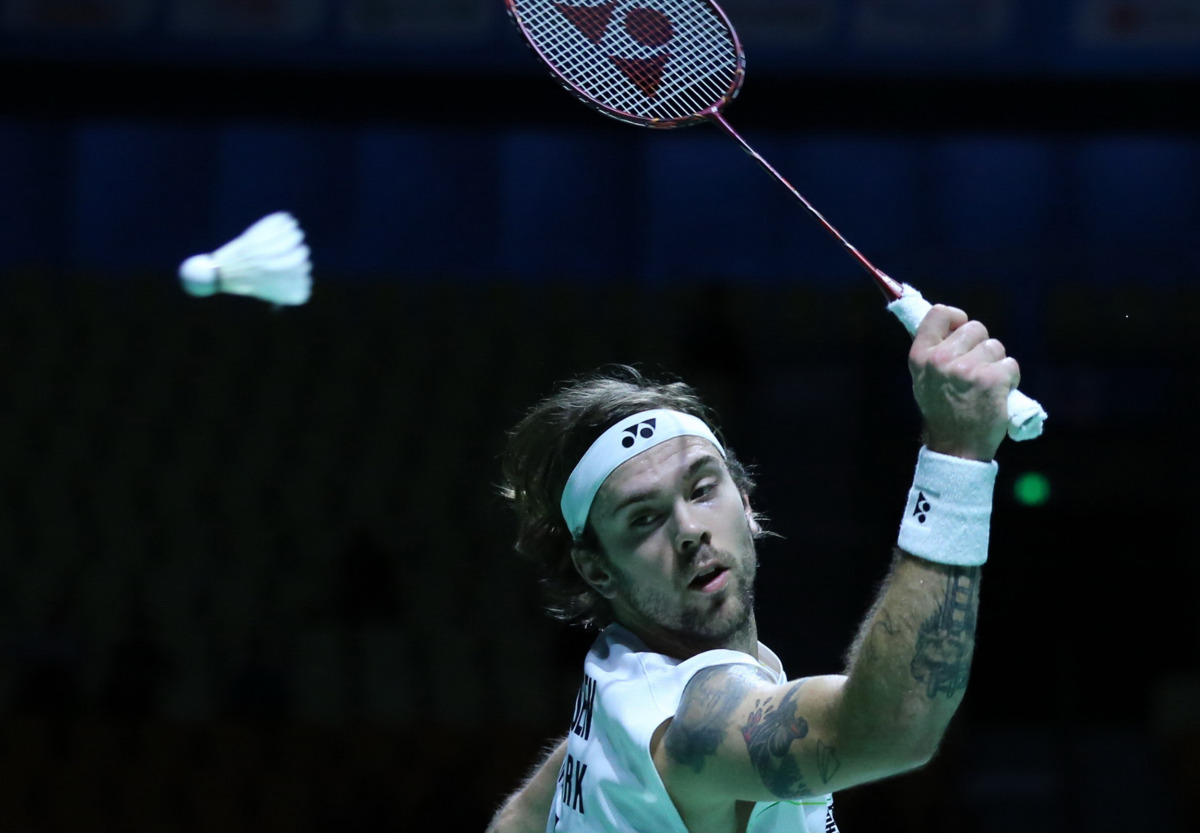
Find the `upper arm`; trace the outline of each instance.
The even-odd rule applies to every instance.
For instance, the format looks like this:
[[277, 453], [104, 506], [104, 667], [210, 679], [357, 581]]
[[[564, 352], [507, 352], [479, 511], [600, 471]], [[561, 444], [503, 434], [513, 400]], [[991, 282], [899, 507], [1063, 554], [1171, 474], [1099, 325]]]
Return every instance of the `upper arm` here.
[[487, 829], [487, 833], [543, 833], [546, 827], [556, 788], [558, 771], [562, 765], [566, 752], [567, 741], [565, 737], [537, 767], [521, 788], [508, 798], [493, 818]]
[[846, 677], [838, 675], [822, 676], [776, 684], [760, 669], [745, 664], [703, 668], [688, 684], [676, 714], [666, 730], [655, 761], [669, 791], [678, 801], [690, 797], [755, 801], [789, 799], [820, 795], [909, 769], [914, 764], [902, 754], [893, 754], [886, 745], [856, 735], [839, 712]]

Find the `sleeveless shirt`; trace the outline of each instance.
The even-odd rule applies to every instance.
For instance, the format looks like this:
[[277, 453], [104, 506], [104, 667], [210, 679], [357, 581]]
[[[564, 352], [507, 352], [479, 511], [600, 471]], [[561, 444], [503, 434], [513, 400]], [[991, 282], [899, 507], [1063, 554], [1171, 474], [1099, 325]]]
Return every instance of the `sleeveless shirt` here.
[[[744, 652], [727, 649], [708, 650], [683, 661], [650, 651], [636, 635], [617, 623], [602, 631], [585, 659], [583, 681], [578, 692], [565, 757], [558, 776], [556, 793], [547, 823], [547, 833], [689, 833], [665, 788], [650, 753], [650, 741], [656, 729], [666, 720], [674, 716], [687, 683], [701, 669], [717, 665], [738, 664], [755, 665], [766, 670], [778, 684], [788, 681], [776, 654], [759, 642], [759, 660]], [[751, 812], [746, 833], [838, 833], [832, 814], [832, 795], [806, 799], [757, 802]]]

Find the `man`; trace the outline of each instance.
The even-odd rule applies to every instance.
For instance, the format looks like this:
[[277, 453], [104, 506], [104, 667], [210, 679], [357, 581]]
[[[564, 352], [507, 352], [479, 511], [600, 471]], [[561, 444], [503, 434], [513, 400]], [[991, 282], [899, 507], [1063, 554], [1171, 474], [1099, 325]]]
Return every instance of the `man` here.
[[983, 326], [956, 309], [935, 305], [916, 332], [909, 357], [915, 397], [925, 421], [925, 437], [889, 576], [850, 649], [845, 673], [788, 681], [775, 654], [758, 641], [753, 605], [756, 537], [763, 533], [749, 500], [753, 482], [718, 437], [709, 414], [685, 384], [652, 384], [633, 371], [580, 381], [539, 403], [512, 432], [505, 460], [505, 480], [519, 517], [518, 550], [542, 567], [550, 610], [559, 618], [603, 628], [588, 656], [568, 735], [500, 809], [488, 829], [497, 833], [616, 830], [649, 833], [833, 832], [832, 792], [923, 766], [929, 761], [964, 694], [973, 649], [980, 574], [986, 554], [996, 450], [1007, 432], [1006, 397], [1019, 381], [1019, 368]]

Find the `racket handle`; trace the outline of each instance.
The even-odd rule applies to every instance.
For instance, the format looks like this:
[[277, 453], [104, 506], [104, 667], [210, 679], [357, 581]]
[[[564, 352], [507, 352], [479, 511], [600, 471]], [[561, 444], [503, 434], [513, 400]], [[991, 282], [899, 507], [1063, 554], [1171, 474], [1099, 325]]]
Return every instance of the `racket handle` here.
[[[1041, 435], [1047, 414], [1039, 403], [1014, 388], [1007, 398], [1007, 408], [1009, 423], [1007, 435], [1015, 441], [1020, 441], [1033, 439]], [[914, 335], [918, 326], [932, 307], [923, 297], [919, 291], [907, 284], [902, 284], [902, 297], [888, 304], [888, 310], [904, 324], [910, 335]]]

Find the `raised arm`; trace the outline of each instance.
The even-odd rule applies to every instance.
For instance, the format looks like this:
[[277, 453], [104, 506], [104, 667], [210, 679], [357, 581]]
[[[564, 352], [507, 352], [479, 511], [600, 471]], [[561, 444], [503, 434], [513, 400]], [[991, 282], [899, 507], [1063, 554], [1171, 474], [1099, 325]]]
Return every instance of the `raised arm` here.
[[728, 666], [702, 670], [691, 682], [655, 756], [667, 788], [682, 807], [729, 800], [802, 799], [903, 772], [929, 761], [964, 694], [973, 652], [980, 583], [980, 540], [985, 551], [994, 452], [1006, 433], [1005, 397], [1019, 380], [1018, 368], [986, 330], [959, 310], [935, 306], [919, 329], [909, 356], [915, 396], [926, 421], [926, 448], [921, 457], [937, 469], [933, 488], [915, 485], [906, 513], [914, 513], [900, 537], [922, 557], [898, 549], [890, 573], [851, 648], [845, 673], [775, 685], [746, 667]]
[[487, 833], [544, 833], [556, 788], [558, 772], [564, 760], [567, 742], [564, 737], [537, 767], [522, 787], [508, 798], [496, 813], [487, 828]]
[[898, 552], [890, 574], [853, 647], [846, 674], [810, 678], [776, 685], [748, 666], [724, 666], [702, 670], [689, 684], [677, 715], [667, 729], [656, 759], [668, 790], [681, 806], [729, 798], [755, 801], [806, 798], [895, 775], [924, 765], [934, 753], [964, 694], [973, 650], [980, 568], [941, 566]]
[[849, 652], [846, 683], [840, 695], [838, 732], [854, 748], [872, 748], [871, 737], [891, 738], [896, 754], [876, 747], [873, 753], [894, 764], [924, 762], [932, 755], [963, 696], [972, 659], [979, 598], [981, 563], [986, 554], [994, 464], [990, 463], [1007, 430], [1006, 398], [1019, 381], [1019, 368], [981, 323], [971, 320], [960, 310], [936, 305], [918, 329], [909, 356], [914, 394], [925, 420], [925, 444], [899, 539], [917, 555], [898, 547], [890, 575]]

